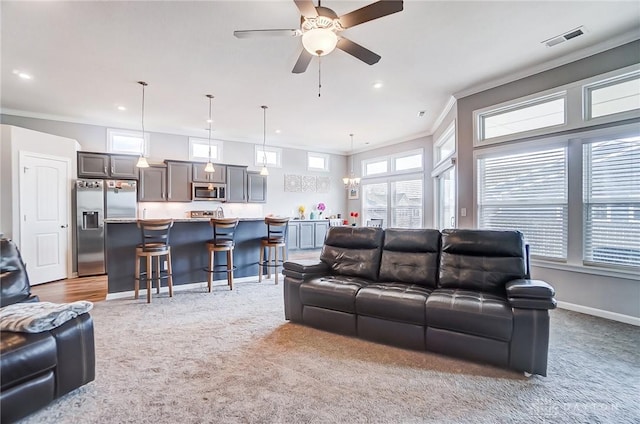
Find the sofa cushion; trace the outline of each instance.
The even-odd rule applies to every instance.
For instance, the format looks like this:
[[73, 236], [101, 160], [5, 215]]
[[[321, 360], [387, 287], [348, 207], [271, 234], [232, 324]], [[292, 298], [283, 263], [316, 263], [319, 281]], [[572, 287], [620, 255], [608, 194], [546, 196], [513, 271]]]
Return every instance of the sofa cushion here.
[[330, 266], [332, 274], [357, 277], [373, 280], [377, 280], [380, 261], [381, 251], [384, 235], [382, 228], [366, 227], [354, 227], [343, 226], [329, 228], [321, 253], [320, 259]]
[[426, 302], [426, 318], [427, 326], [510, 342], [513, 328], [512, 310], [506, 298], [494, 294], [458, 289], [435, 289], [428, 298]]
[[355, 300], [357, 292], [363, 287], [368, 285], [369, 281], [354, 277], [340, 276], [330, 276], [326, 277], [315, 278], [305, 282], [300, 285], [300, 298], [303, 305], [315, 306], [344, 312], [355, 313]]
[[379, 276], [380, 281], [399, 282], [422, 285], [434, 288], [437, 286], [438, 270], [438, 260], [440, 245], [440, 231], [431, 229], [386, 229], [385, 234]]
[[490, 292], [504, 293], [504, 287], [507, 282], [525, 277], [525, 252], [523, 234], [517, 231], [466, 230], [452, 229], [442, 231], [442, 251], [440, 261], [439, 287], [448, 288], [458, 288]]
[[57, 360], [57, 352], [55, 338], [49, 332], [32, 334], [8, 332], [1, 332], [0, 345], [0, 376], [2, 391], [12, 386], [31, 379], [48, 370], [55, 368]]
[[426, 321], [425, 306], [427, 298], [431, 292], [431, 289], [421, 285], [398, 283], [373, 283], [359, 290], [356, 296], [356, 310], [358, 315], [362, 315], [421, 325], [425, 325]]

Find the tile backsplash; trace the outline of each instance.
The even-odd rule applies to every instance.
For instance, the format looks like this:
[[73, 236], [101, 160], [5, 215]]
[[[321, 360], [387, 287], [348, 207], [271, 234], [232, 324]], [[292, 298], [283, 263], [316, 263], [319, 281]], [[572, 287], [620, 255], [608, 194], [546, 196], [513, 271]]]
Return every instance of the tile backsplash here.
[[253, 203], [249, 204], [235, 203], [226, 203], [202, 201], [188, 203], [178, 202], [142, 202], [138, 203], [138, 218], [152, 219], [171, 218], [182, 218], [189, 217], [189, 212], [193, 210], [215, 210], [219, 207], [222, 207], [225, 217], [252, 218], [259, 218], [264, 217], [263, 204]]

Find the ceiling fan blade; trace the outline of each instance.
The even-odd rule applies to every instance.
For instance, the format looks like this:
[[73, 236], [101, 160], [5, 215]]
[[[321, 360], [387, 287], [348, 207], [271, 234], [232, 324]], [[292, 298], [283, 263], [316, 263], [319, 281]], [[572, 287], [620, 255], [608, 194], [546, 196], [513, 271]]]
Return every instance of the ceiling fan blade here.
[[304, 73], [306, 70], [313, 56], [307, 50], [303, 48], [295, 65], [292, 71], [292, 73]]
[[348, 28], [379, 18], [395, 13], [399, 12], [403, 10], [403, 0], [381, 0], [341, 16], [339, 19], [341, 24], [344, 28]]
[[245, 38], [268, 37], [282, 37], [287, 36], [296, 37], [302, 34], [301, 30], [297, 29], [266, 29], [264, 30], [240, 30], [234, 31], [234, 36], [238, 38]]
[[358, 59], [370, 65], [377, 63], [382, 57], [364, 47], [344, 37], [340, 37], [336, 46], [338, 48]]
[[302, 16], [307, 17], [315, 17], [317, 16], [317, 12], [312, 0], [293, 0], [300, 11]]

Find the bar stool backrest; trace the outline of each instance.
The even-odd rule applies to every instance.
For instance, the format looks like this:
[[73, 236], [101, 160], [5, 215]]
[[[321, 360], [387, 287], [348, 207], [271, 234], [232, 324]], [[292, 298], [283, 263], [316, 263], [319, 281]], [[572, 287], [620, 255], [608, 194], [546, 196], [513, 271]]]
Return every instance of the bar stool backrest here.
[[150, 219], [148, 220], [138, 220], [137, 225], [140, 228], [142, 241], [141, 247], [145, 250], [153, 250], [166, 249], [169, 247], [170, 231], [173, 225], [173, 219]]
[[212, 228], [213, 236], [213, 243], [216, 245], [234, 245], [234, 234], [239, 222], [239, 220], [235, 218], [213, 218], [209, 221]]
[[267, 235], [266, 239], [272, 243], [282, 243], [286, 242], [286, 238], [288, 229], [289, 217], [281, 218], [266, 217], [265, 222], [267, 226]]

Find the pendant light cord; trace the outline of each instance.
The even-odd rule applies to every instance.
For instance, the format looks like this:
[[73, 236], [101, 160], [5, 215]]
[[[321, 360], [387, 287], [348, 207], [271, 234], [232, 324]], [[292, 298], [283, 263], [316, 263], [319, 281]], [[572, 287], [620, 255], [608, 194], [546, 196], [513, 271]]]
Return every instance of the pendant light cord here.
[[319, 99], [321, 96], [321, 59], [320, 52], [318, 52], [318, 94]]
[[209, 95], [205, 95], [209, 98], [209, 109], [208, 130], [208, 159], [210, 163], [211, 161], [211, 139], [212, 117], [212, 103], [213, 95], [207, 94]]
[[266, 167], [266, 154], [265, 150], [266, 142], [266, 111], [268, 107], [264, 105], [260, 107], [263, 108], [263, 167]]

